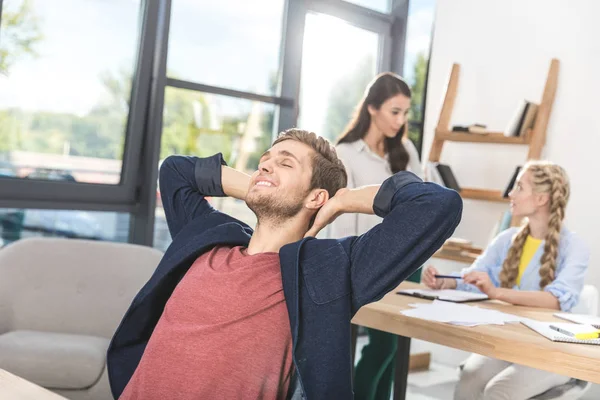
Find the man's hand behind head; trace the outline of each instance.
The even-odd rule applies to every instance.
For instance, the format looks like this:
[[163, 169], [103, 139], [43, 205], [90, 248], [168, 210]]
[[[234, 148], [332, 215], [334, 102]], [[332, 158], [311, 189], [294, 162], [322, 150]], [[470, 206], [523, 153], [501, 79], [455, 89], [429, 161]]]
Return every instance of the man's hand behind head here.
[[345, 193], [350, 190], [346, 188], [342, 188], [336, 192], [336, 194], [323, 205], [319, 210], [316, 215], [313, 225], [305, 235], [305, 237], [315, 237], [326, 226], [334, 221], [337, 217], [343, 213], [342, 203], [341, 199]]

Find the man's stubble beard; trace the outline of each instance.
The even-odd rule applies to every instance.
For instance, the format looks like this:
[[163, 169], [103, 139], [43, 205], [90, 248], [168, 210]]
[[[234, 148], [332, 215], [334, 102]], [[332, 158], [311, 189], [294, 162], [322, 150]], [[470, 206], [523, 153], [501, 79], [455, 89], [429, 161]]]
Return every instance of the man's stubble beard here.
[[280, 198], [275, 198], [275, 196], [256, 195], [247, 197], [246, 202], [247, 206], [256, 214], [259, 225], [267, 223], [274, 226], [280, 226], [288, 220], [294, 217], [302, 210], [303, 206], [302, 197], [298, 196], [288, 201], [284, 201]]

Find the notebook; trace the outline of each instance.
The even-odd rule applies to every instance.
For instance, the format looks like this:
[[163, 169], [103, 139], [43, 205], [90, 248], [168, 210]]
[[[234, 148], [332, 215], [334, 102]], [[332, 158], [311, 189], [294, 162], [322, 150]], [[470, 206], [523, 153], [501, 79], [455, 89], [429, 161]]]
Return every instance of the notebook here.
[[461, 303], [487, 300], [488, 296], [484, 294], [457, 290], [444, 290], [422, 289], [405, 289], [397, 292], [397, 294], [406, 295], [421, 298], [432, 300], [448, 301], [449, 302]]
[[586, 324], [594, 326], [596, 328], [600, 329], [600, 317], [591, 315], [578, 314], [564, 313], [555, 313], [554, 316], [562, 319], [581, 324]]
[[582, 344], [589, 344], [600, 345], [600, 339], [576, 339], [574, 338], [556, 331], [550, 328], [550, 325], [557, 323], [546, 322], [542, 322], [531, 320], [524, 320], [526, 321], [521, 321], [524, 325], [552, 341], [557, 342], [577, 343]]
[[549, 326], [554, 330], [572, 337], [574, 337], [577, 339], [596, 339], [600, 338], [600, 331], [599, 329], [587, 324], [569, 323], [553, 323]]

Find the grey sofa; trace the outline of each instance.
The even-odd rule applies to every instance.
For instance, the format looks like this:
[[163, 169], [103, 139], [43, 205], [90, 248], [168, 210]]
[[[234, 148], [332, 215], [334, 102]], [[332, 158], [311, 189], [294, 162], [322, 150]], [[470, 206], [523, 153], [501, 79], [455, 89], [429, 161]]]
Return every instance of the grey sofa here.
[[111, 337], [135, 295], [150, 277], [163, 254], [152, 248], [127, 244], [67, 239], [31, 238], [18, 241], [0, 250], [0, 367], [10, 372], [71, 399], [112, 400], [108, 383], [106, 367], [106, 351]]

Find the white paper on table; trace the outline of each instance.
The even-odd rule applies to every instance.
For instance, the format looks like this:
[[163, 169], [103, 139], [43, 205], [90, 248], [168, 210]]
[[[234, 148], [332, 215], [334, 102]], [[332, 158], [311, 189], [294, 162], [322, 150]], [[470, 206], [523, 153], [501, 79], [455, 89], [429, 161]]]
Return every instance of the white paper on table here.
[[407, 316], [431, 321], [440, 322], [463, 326], [492, 325], [503, 325], [507, 323], [511, 323], [520, 322], [527, 319], [525, 318], [491, 309], [487, 309], [469, 305], [453, 303], [435, 300], [431, 303], [424, 303], [410, 304], [413, 309], [401, 311], [402, 314]]
[[488, 296], [484, 294], [458, 290], [452, 289], [453, 290], [447, 289], [436, 290], [434, 289], [404, 289], [397, 292], [408, 294], [419, 295], [427, 298], [444, 300], [448, 301], [461, 302], [477, 300], [484, 300], [488, 299]]

